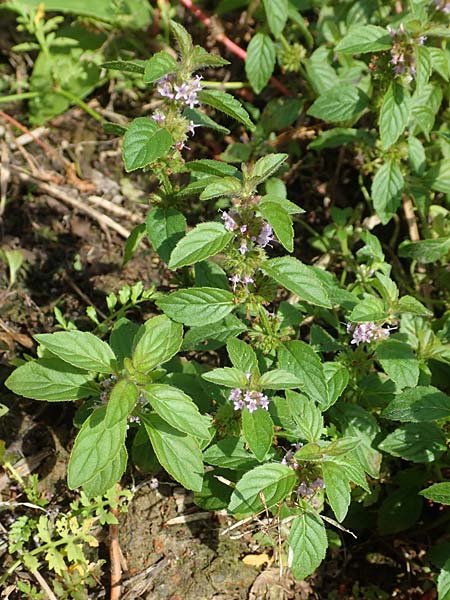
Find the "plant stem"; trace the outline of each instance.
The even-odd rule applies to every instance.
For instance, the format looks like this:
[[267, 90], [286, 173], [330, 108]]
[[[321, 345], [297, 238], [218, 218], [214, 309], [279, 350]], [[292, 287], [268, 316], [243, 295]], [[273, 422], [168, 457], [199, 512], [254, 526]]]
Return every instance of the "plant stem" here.
[[64, 97], [81, 108], [88, 114], [93, 118], [102, 124], [104, 122], [104, 118], [97, 112], [93, 109], [80, 98], [74, 94], [65, 90], [58, 89], [53, 90], [58, 94]]
[[40, 95], [39, 94], [38, 92], [22, 92], [24, 93], [20, 93], [3, 96], [0, 96], [0, 104], [5, 103], [23, 100], [34, 98]]

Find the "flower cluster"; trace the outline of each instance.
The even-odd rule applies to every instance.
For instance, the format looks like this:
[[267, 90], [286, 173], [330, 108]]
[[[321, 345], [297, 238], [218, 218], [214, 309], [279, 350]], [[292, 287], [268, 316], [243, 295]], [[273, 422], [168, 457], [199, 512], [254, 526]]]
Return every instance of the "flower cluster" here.
[[275, 239], [270, 224], [257, 217], [252, 210], [247, 216], [245, 223], [241, 215], [235, 209], [228, 212], [223, 212], [221, 217], [223, 221], [225, 229], [231, 232], [235, 232], [241, 236], [239, 250], [242, 255], [247, 254], [250, 250], [250, 242], [256, 243], [258, 247], [265, 248]]
[[298, 469], [299, 465], [295, 458], [295, 453], [304, 445], [300, 442], [296, 442], [298, 443], [293, 444], [291, 449], [287, 451], [281, 462], [281, 463], [290, 467], [295, 470]]
[[[414, 48], [409, 42], [408, 36], [403, 24], [400, 24], [399, 29], [396, 30], [388, 26], [389, 33], [394, 42], [390, 51], [391, 55], [391, 63], [393, 67], [394, 74], [398, 77], [404, 77], [405, 83], [409, 83], [416, 77], [416, 63], [414, 55]], [[423, 45], [426, 39], [426, 36], [422, 35], [415, 40], [418, 45]]]
[[176, 101], [192, 109], [201, 103], [198, 99], [198, 92], [201, 91], [201, 76], [196, 76], [192, 79], [179, 83], [176, 82], [175, 75], [167, 75], [156, 82], [156, 88], [160, 96]]
[[269, 400], [268, 397], [261, 392], [255, 391], [244, 391], [238, 388], [235, 388], [230, 391], [229, 400], [233, 402], [235, 410], [242, 410], [243, 408], [247, 408], [249, 412], [253, 412], [257, 410], [258, 406], [268, 411]]
[[385, 328], [372, 322], [364, 322], [359, 324], [349, 323], [347, 326], [347, 332], [352, 334], [351, 344], [358, 345], [362, 343], [370, 343], [374, 341], [384, 340], [390, 336], [390, 328]]
[[308, 499], [314, 496], [319, 489], [325, 489], [325, 484], [323, 478], [318, 478], [309, 484], [304, 481], [301, 483], [297, 490], [297, 494], [303, 498]]
[[237, 284], [241, 283], [242, 284], [246, 287], [250, 284], [254, 284], [254, 280], [252, 277], [248, 276], [240, 276], [236, 274], [230, 277], [229, 276], [229, 280], [232, 284], [233, 291], [236, 291]]

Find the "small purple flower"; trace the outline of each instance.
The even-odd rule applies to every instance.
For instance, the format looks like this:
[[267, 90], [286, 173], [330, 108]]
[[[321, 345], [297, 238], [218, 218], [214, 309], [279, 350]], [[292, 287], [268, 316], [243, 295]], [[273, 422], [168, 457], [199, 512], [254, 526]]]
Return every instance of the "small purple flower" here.
[[244, 240], [243, 240], [239, 248], [239, 253], [240, 251], [241, 255], [245, 255], [248, 251], [247, 242]]
[[417, 40], [418, 45], [423, 45], [427, 38], [427, 36], [423, 35], [421, 35]]
[[240, 277], [236, 274], [231, 277], [229, 277], [229, 280], [232, 284], [233, 293], [235, 291], [238, 283], [240, 283]]
[[351, 344], [358, 345], [362, 343], [370, 343], [373, 341], [377, 341], [385, 339], [390, 336], [390, 329], [386, 329], [372, 322], [362, 322], [364, 323], [354, 324], [349, 323], [347, 326], [347, 332], [352, 333], [352, 337]]
[[164, 122], [166, 118], [166, 116], [161, 112], [163, 111], [156, 110], [151, 117], [155, 122], [160, 123]]
[[248, 391], [244, 392], [240, 389], [236, 388], [230, 391], [229, 400], [233, 402], [235, 410], [240, 410], [246, 407], [250, 413], [257, 410], [258, 406], [268, 411], [269, 400], [267, 396], [261, 392], [255, 391]]
[[265, 246], [269, 245], [271, 241], [273, 241], [274, 237], [273, 236], [273, 232], [272, 228], [268, 223], [264, 223], [261, 229], [256, 241], [258, 245], [264, 248]]
[[224, 226], [226, 230], [230, 231], [234, 231], [239, 227], [233, 217], [235, 216], [235, 213], [231, 213], [223, 212], [221, 218], [224, 222]]
[[175, 99], [175, 95], [173, 86], [172, 79], [168, 74], [156, 82], [156, 88], [158, 93], [162, 96], [171, 99]]

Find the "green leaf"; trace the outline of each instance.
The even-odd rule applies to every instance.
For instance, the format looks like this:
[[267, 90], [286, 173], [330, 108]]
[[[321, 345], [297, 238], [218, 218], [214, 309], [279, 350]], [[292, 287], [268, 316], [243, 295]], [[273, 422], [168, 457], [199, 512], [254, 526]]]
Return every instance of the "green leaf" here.
[[124, 250], [123, 254], [122, 267], [126, 265], [131, 259], [145, 236], [146, 230], [145, 222], [135, 226], [128, 237], [126, 241]]
[[144, 83], [152, 83], [160, 79], [166, 75], [174, 72], [177, 68], [177, 63], [173, 57], [163, 50], [155, 54], [146, 62], [144, 74]]
[[153, 247], [162, 260], [168, 263], [172, 252], [179, 240], [184, 236], [186, 228], [186, 220], [183, 214], [174, 208], [166, 207], [155, 207], [149, 211], [146, 220], [146, 228], [148, 236]]
[[403, 342], [393, 339], [388, 339], [377, 344], [375, 354], [376, 358], [385, 372], [396, 384], [400, 388], [416, 386], [419, 378], [419, 363], [413, 351], [409, 345]]
[[229, 281], [226, 273], [219, 264], [211, 260], [205, 260], [195, 264], [194, 270], [195, 286], [200, 287], [214, 287], [229, 290]]
[[320, 133], [308, 146], [308, 149], [322, 150], [328, 148], [333, 148], [340, 147], [353, 142], [365, 139], [368, 135], [364, 130], [351, 128], [337, 127]]
[[259, 380], [259, 384], [263, 389], [280, 390], [286, 390], [300, 387], [303, 383], [303, 379], [300, 379], [288, 371], [281, 369], [274, 369], [263, 374]]
[[290, 391], [286, 392], [286, 400], [289, 412], [298, 429], [299, 437], [313, 443], [320, 439], [324, 424], [321, 412], [313, 400], [302, 394]]
[[89, 498], [100, 497], [104, 495], [115, 485], [119, 482], [126, 468], [128, 457], [127, 451], [125, 445], [123, 445], [114, 459], [108, 463], [105, 467], [96, 473], [93, 478], [83, 484], [83, 490]]
[[206, 114], [195, 109], [185, 108], [183, 112], [183, 116], [194, 123], [192, 124], [206, 127], [224, 134], [226, 135], [230, 133], [229, 129], [217, 123]]
[[381, 505], [378, 515], [378, 530], [384, 535], [391, 535], [407, 529], [415, 525], [421, 514], [423, 502], [422, 498], [417, 494], [417, 490], [408, 487], [395, 490], [388, 494]]
[[233, 315], [229, 315], [228, 317], [214, 324], [205, 326], [191, 328], [185, 335], [181, 350], [212, 350], [217, 349], [224, 345], [229, 338], [238, 335], [247, 329], [245, 325], [238, 318]]
[[[270, 508], [290, 495], [296, 483], [296, 474], [291, 468], [281, 464], [273, 463], [266, 463], [266, 464], [258, 466], [248, 472], [239, 480], [233, 493], [228, 508], [229, 512], [241, 515], [258, 513], [266, 507]], [[261, 493], [264, 499], [264, 504], [262, 503], [260, 495]]]
[[258, 32], [253, 37], [248, 45], [245, 61], [245, 69], [247, 77], [255, 93], [259, 94], [266, 86], [270, 80], [276, 63], [276, 53], [274, 44], [271, 38], [266, 34]]
[[400, 298], [398, 302], [396, 307], [396, 311], [401, 314], [406, 313], [414, 314], [414, 315], [430, 317], [433, 313], [414, 297], [407, 295]]
[[303, 381], [302, 387], [302, 391], [321, 406], [328, 404], [328, 390], [321, 361], [312, 348], [302, 341], [290, 341], [283, 344], [278, 353], [279, 364], [280, 368], [288, 371]]
[[5, 386], [17, 395], [38, 400], [53, 401], [67, 401], [90, 397], [98, 394], [99, 388], [92, 379], [92, 375], [56, 358], [48, 358], [28, 362], [15, 369], [5, 382]]
[[208, 105], [224, 113], [242, 123], [251, 131], [253, 131], [255, 127], [250, 118], [247, 112], [237, 100], [231, 95], [225, 92], [218, 90], [202, 90], [198, 95], [199, 100], [204, 104]]
[[242, 412], [242, 431], [250, 449], [257, 458], [259, 462], [263, 462], [272, 444], [274, 429], [272, 420], [269, 413], [262, 408], [258, 408], [255, 412], [251, 412], [245, 408]]
[[171, 359], [179, 350], [182, 344], [183, 330], [181, 325], [173, 322], [164, 315], [160, 315], [147, 320], [144, 326], [144, 331], [137, 343], [133, 351], [132, 360], [133, 367], [138, 371], [146, 374], [155, 368]]
[[163, 467], [172, 477], [186, 488], [198, 492], [202, 490], [203, 472], [203, 465], [201, 452], [197, 441], [191, 436], [181, 432], [167, 424], [159, 415], [153, 414], [143, 416], [144, 425], [159, 462]]
[[256, 354], [252, 347], [243, 341], [236, 338], [232, 338], [227, 341], [227, 351], [233, 366], [245, 373], [255, 373], [259, 374], [258, 362]]
[[447, 449], [444, 436], [440, 429], [433, 423], [409, 423], [395, 430], [386, 437], [379, 445], [379, 449], [392, 455], [417, 463], [429, 463], [438, 459]]
[[214, 470], [206, 472], [203, 481], [202, 490], [194, 494], [194, 503], [205, 510], [211, 511], [215, 511], [224, 509], [228, 506], [232, 490], [229, 485], [226, 484], [219, 480]]
[[211, 422], [209, 418], [200, 414], [196, 405], [188, 395], [176, 388], [168, 385], [160, 384], [153, 384], [147, 386], [143, 391], [144, 396], [150, 403], [152, 407], [164, 421], [176, 429], [185, 433], [208, 441], [210, 437], [209, 429]]
[[187, 162], [184, 165], [189, 171], [196, 174], [220, 177], [234, 177], [238, 171], [235, 167], [221, 161], [209, 159], [200, 159]]
[[423, 175], [426, 167], [427, 161], [425, 151], [423, 145], [418, 138], [411, 135], [408, 138], [408, 157], [410, 165], [413, 171], [419, 175]]
[[284, 153], [276, 153], [274, 154], [270, 154], [259, 159], [252, 168], [250, 177], [255, 186], [258, 185], [268, 178], [276, 173], [287, 159], [288, 155]]
[[439, 503], [447, 505], [450, 505], [450, 482], [439, 482], [441, 483], [436, 483], [421, 491], [420, 494], [426, 498]]
[[379, 123], [382, 148], [386, 150], [395, 143], [404, 131], [408, 122], [409, 116], [409, 105], [410, 99], [406, 89], [393, 81], [390, 85], [384, 97], [380, 113], [380, 119]]
[[218, 197], [225, 196], [232, 196], [237, 194], [241, 192], [242, 185], [240, 181], [234, 177], [224, 177], [215, 181], [206, 186], [200, 195], [200, 200], [207, 200]]
[[221, 223], [211, 222], [208, 222], [199, 224], [184, 237], [179, 240], [170, 257], [169, 268], [173, 270], [202, 261], [221, 252], [229, 242], [233, 236], [232, 232], [227, 231]]
[[435, 262], [447, 256], [450, 251], [450, 237], [442, 237], [433, 239], [417, 241], [418, 242], [407, 242], [400, 245], [399, 250], [399, 256], [414, 259], [421, 263], [427, 264]]
[[322, 465], [322, 473], [325, 485], [325, 489], [328, 500], [336, 517], [339, 522], [343, 521], [347, 513], [351, 498], [350, 493], [350, 483], [347, 475], [340, 465], [329, 462], [324, 462]]
[[114, 70], [118, 70], [122, 72], [128, 72], [137, 73], [143, 75], [145, 71], [145, 67], [143, 61], [133, 61], [117, 60], [104, 62], [100, 66], [103, 68]]
[[450, 557], [445, 563], [442, 568], [441, 572], [439, 574], [437, 582], [438, 596], [438, 600], [450, 600]]
[[375, 296], [367, 296], [355, 306], [349, 316], [349, 320], [352, 322], [356, 322], [379, 321], [383, 320], [388, 316], [386, 308], [383, 301], [379, 298]]
[[75, 440], [68, 467], [68, 486], [72, 489], [83, 486], [96, 476], [116, 458], [123, 447], [126, 434], [126, 419], [118, 421], [113, 425], [106, 422], [106, 407], [103, 406], [94, 410], [84, 423]]
[[303, 580], [310, 575], [318, 568], [325, 556], [328, 545], [328, 541], [325, 528], [322, 520], [318, 514], [314, 512], [306, 511], [292, 521], [291, 528], [288, 538], [289, 549], [288, 564], [292, 571], [293, 576], [298, 580]]
[[173, 320], [189, 325], [205, 325], [217, 322], [225, 317], [235, 308], [234, 295], [228, 291], [215, 288], [204, 287], [200, 288], [192, 288], [176, 291], [156, 301], [157, 306]]
[[131, 358], [133, 349], [135, 336], [140, 327], [137, 323], [135, 323], [124, 317], [122, 317], [115, 322], [110, 335], [110, 344], [116, 356], [119, 370], [123, 369], [123, 364], [124, 358]]
[[450, 397], [433, 386], [418, 386], [418, 387], [407, 389], [396, 396], [382, 412], [382, 416], [386, 418], [403, 422], [418, 422], [438, 420], [446, 418], [450, 416]]
[[177, 42], [183, 59], [188, 60], [193, 50], [192, 38], [185, 28], [174, 20], [170, 20], [170, 27], [171, 31], [175, 38]]
[[338, 44], [335, 48], [335, 52], [346, 54], [360, 54], [376, 52], [383, 50], [389, 50], [392, 46], [392, 39], [386, 29], [375, 25], [359, 25], [351, 28], [347, 34]]
[[323, 364], [323, 368], [328, 390], [328, 402], [321, 404], [322, 411], [328, 410], [331, 406], [335, 404], [346, 388], [349, 382], [349, 377], [350, 377], [348, 369], [342, 364], [334, 362], [328, 362]]
[[255, 457], [244, 448], [244, 438], [231, 437], [223, 439], [212, 445], [204, 452], [203, 456], [206, 463], [223, 468], [235, 470], [249, 469], [258, 466]]
[[355, 86], [345, 85], [341, 84], [326, 91], [316, 99], [307, 112], [309, 115], [327, 122], [338, 122], [352, 120], [359, 116], [369, 103], [369, 98], [364, 92]]
[[126, 171], [129, 172], [142, 168], [152, 163], [164, 155], [170, 149], [174, 142], [171, 136], [167, 130], [161, 127], [154, 121], [146, 117], [140, 117], [132, 121], [125, 134], [123, 141], [122, 153]]
[[446, 52], [442, 48], [430, 47], [428, 50], [430, 54], [432, 66], [433, 71], [437, 72], [445, 81], [449, 82], [449, 65]]
[[292, 219], [288, 212], [280, 203], [276, 202], [266, 201], [258, 206], [259, 211], [263, 217], [272, 227], [278, 239], [285, 249], [289, 252], [293, 251], [294, 232]]
[[332, 306], [325, 288], [322, 282], [316, 274], [312, 267], [305, 265], [295, 258], [291, 257], [274, 258], [267, 261], [261, 266], [261, 270], [278, 283], [290, 291], [296, 294], [303, 300], [317, 306], [322, 306], [328, 308]]
[[127, 417], [133, 410], [139, 398], [139, 391], [136, 385], [132, 382], [125, 380], [121, 380], [113, 387], [106, 406], [105, 427], [109, 428], [114, 427], [119, 424], [120, 421], [126, 421]]
[[91, 333], [78, 331], [65, 331], [48, 334], [39, 334], [34, 336], [36, 340], [53, 354], [57, 356], [62, 360], [78, 368], [99, 373], [109, 374], [113, 372], [116, 365], [115, 355], [107, 343], [101, 340]]
[[192, 70], [197, 70], [206, 67], [217, 67], [224, 66], [230, 64], [228, 60], [224, 59], [218, 55], [207, 52], [203, 47], [196, 45], [191, 55], [190, 62], [192, 66]]
[[202, 374], [203, 378], [217, 385], [233, 388], [242, 388], [246, 386], [248, 382], [244, 372], [242, 370], [235, 368], [226, 367], [222, 368], [218, 368]]
[[419, 90], [421, 88], [427, 84], [431, 75], [432, 67], [432, 60], [430, 50], [427, 46], [416, 46], [414, 53], [415, 53], [416, 78], [416, 85]]
[[404, 188], [404, 178], [398, 165], [393, 160], [387, 160], [383, 166], [378, 170], [373, 180], [371, 193], [375, 210], [383, 224], [387, 224], [400, 206], [401, 198], [401, 194]]
[[317, 95], [322, 94], [340, 84], [337, 74], [331, 63], [333, 60], [331, 51], [324, 46], [321, 46], [314, 51], [306, 62], [306, 66], [308, 78], [310, 84]]
[[289, 12], [288, 0], [263, 0], [264, 7], [268, 24], [271, 32], [277, 38], [279, 37], [285, 27]]

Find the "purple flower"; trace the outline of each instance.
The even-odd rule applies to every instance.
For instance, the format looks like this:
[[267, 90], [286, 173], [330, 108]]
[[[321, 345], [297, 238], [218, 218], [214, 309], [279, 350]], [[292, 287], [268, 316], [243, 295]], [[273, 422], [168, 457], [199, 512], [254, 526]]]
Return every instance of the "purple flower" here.
[[248, 251], [247, 242], [244, 240], [243, 240], [239, 248], [239, 253], [240, 251], [241, 255], [245, 255]]
[[224, 226], [226, 230], [230, 231], [234, 231], [239, 227], [233, 217], [235, 216], [235, 213], [231, 213], [223, 212], [221, 218], [224, 222]]
[[258, 406], [268, 411], [269, 400], [267, 396], [261, 392], [255, 391], [244, 391], [238, 388], [234, 388], [230, 393], [229, 400], [233, 402], [235, 410], [240, 410], [246, 407], [250, 413], [257, 410]]
[[162, 78], [156, 82], [156, 87], [157, 91], [161, 96], [166, 97], [170, 99], [174, 99], [175, 95], [171, 76], [167, 75]]
[[160, 123], [164, 122], [166, 118], [166, 116], [161, 112], [163, 111], [156, 110], [151, 117], [155, 122]]
[[274, 239], [272, 227], [267, 223], [264, 223], [261, 229], [256, 241], [258, 245], [264, 248], [266, 246]]
[[347, 332], [352, 334], [351, 344], [358, 345], [362, 343], [370, 343], [373, 341], [377, 341], [385, 339], [390, 336], [390, 329], [386, 329], [372, 322], [365, 322], [354, 325], [350, 323], [347, 326]]

